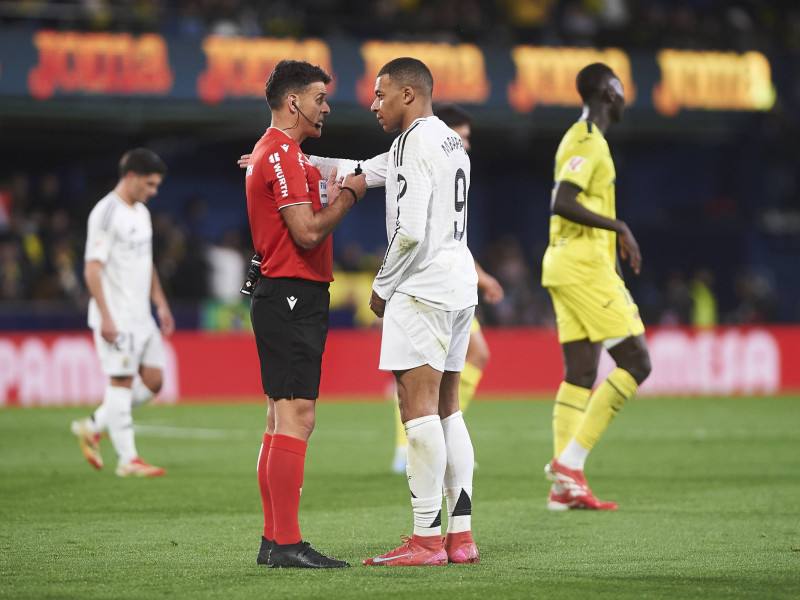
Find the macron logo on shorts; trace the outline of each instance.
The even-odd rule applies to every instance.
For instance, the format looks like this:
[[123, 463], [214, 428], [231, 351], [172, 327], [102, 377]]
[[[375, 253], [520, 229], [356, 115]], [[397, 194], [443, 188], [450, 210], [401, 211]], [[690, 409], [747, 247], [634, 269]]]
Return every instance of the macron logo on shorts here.
[[287, 300], [289, 304], [290, 308], [292, 311], [297, 301], [297, 298], [293, 296], [289, 297], [287, 297]]

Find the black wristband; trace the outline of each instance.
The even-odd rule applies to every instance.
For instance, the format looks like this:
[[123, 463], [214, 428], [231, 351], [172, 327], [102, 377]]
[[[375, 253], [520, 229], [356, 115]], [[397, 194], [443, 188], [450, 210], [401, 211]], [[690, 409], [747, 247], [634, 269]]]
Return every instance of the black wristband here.
[[342, 191], [349, 191], [353, 196], [354, 200], [354, 204], [358, 202], [358, 198], [356, 192], [351, 188], [347, 186], [342, 186]]

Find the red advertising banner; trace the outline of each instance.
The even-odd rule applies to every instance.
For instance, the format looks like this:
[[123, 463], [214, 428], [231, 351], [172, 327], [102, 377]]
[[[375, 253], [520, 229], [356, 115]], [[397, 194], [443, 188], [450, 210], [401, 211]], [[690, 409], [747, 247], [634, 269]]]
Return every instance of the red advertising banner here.
[[[800, 326], [777, 327], [719, 328], [712, 330], [695, 330], [684, 328], [650, 328], [647, 335], [653, 366], [652, 375], [639, 390], [642, 396], [760, 395], [800, 393], [800, 372], [794, 365], [800, 350]], [[89, 333], [13, 333], [0, 336], [0, 406], [91, 405], [101, 402], [105, 382]], [[259, 365], [252, 335], [227, 333], [179, 332], [166, 340], [167, 359], [164, 388], [159, 396], [162, 402], [201, 402], [250, 401], [262, 398]], [[563, 369], [560, 349], [554, 330], [534, 329], [483, 329], [492, 353], [478, 393], [482, 396], [553, 396], [561, 380]], [[384, 398], [392, 389], [392, 376], [378, 370], [380, 330], [331, 330], [323, 362], [321, 398], [347, 399]], [[613, 361], [603, 352], [598, 376], [602, 378], [613, 369]]]

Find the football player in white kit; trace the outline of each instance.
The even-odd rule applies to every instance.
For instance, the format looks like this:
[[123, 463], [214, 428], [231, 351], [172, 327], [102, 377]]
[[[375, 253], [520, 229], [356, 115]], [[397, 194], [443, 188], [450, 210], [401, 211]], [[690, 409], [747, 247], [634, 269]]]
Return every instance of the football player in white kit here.
[[[87, 322], [93, 331], [96, 349], [104, 372], [110, 378], [101, 404], [91, 417], [71, 422], [71, 430], [79, 439], [84, 457], [96, 468], [101, 470], [103, 463], [99, 450], [100, 434], [107, 430], [118, 457], [117, 476], [163, 477], [167, 471], [151, 465], [139, 458], [135, 444], [131, 412], [155, 395], [162, 388], [165, 357], [161, 334], [168, 335], [174, 331], [174, 320], [153, 263], [151, 216], [146, 204], [157, 192], [167, 170], [161, 158], [149, 149], [137, 148], [125, 153], [119, 163], [120, 178], [115, 188], [96, 204], [88, 219], [84, 275], [91, 296]], [[160, 331], [152, 315], [150, 301], [155, 305], [160, 323]]]
[[[415, 532], [401, 546], [385, 554], [363, 561], [368, 565], [438, 565], [453, 562], [478, 562], [478, 551], [471, 534], [471, 505], [474, 456], [472, 445], [458, 405], [458, 382], [464, 364], [477, 297], [477, 276], [472, 255], [467, 246], [467, 199], [471, 166], [460, 137], [432, 113], [433, 77], [421, 60], [400, 57], [386, 64], [379, 72], [375, 88], [376, 98], [371, 108], [386, 132], [402, 131], [390, 148], [386, 179], [386, 219], [389, 245], [382, 265], [374, 281], [370, 307], [384, 322], [379, 368], [395, 373], [401, 414], [408, 440], [407, 477], [412, 496]], [[443, 544], [441, 534], [441, 495], [444, 487], [449, 522]]]

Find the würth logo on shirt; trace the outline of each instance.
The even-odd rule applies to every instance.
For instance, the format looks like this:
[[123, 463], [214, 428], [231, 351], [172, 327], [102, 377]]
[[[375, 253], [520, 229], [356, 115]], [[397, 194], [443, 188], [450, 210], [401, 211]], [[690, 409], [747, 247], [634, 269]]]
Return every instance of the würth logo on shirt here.
[[586, 161], [586, 158], [578, 156], [572, 156], [568, 162], [568, 167], [571, 172], [578, 172]]
[[288, 187], [285, 175], [280, 162], [279, 154], [276, 152], [268, 157], [269, 162], [273, 164], [274, 171], [280, 187], [281, 195], [284, 198], [288, 197]]

